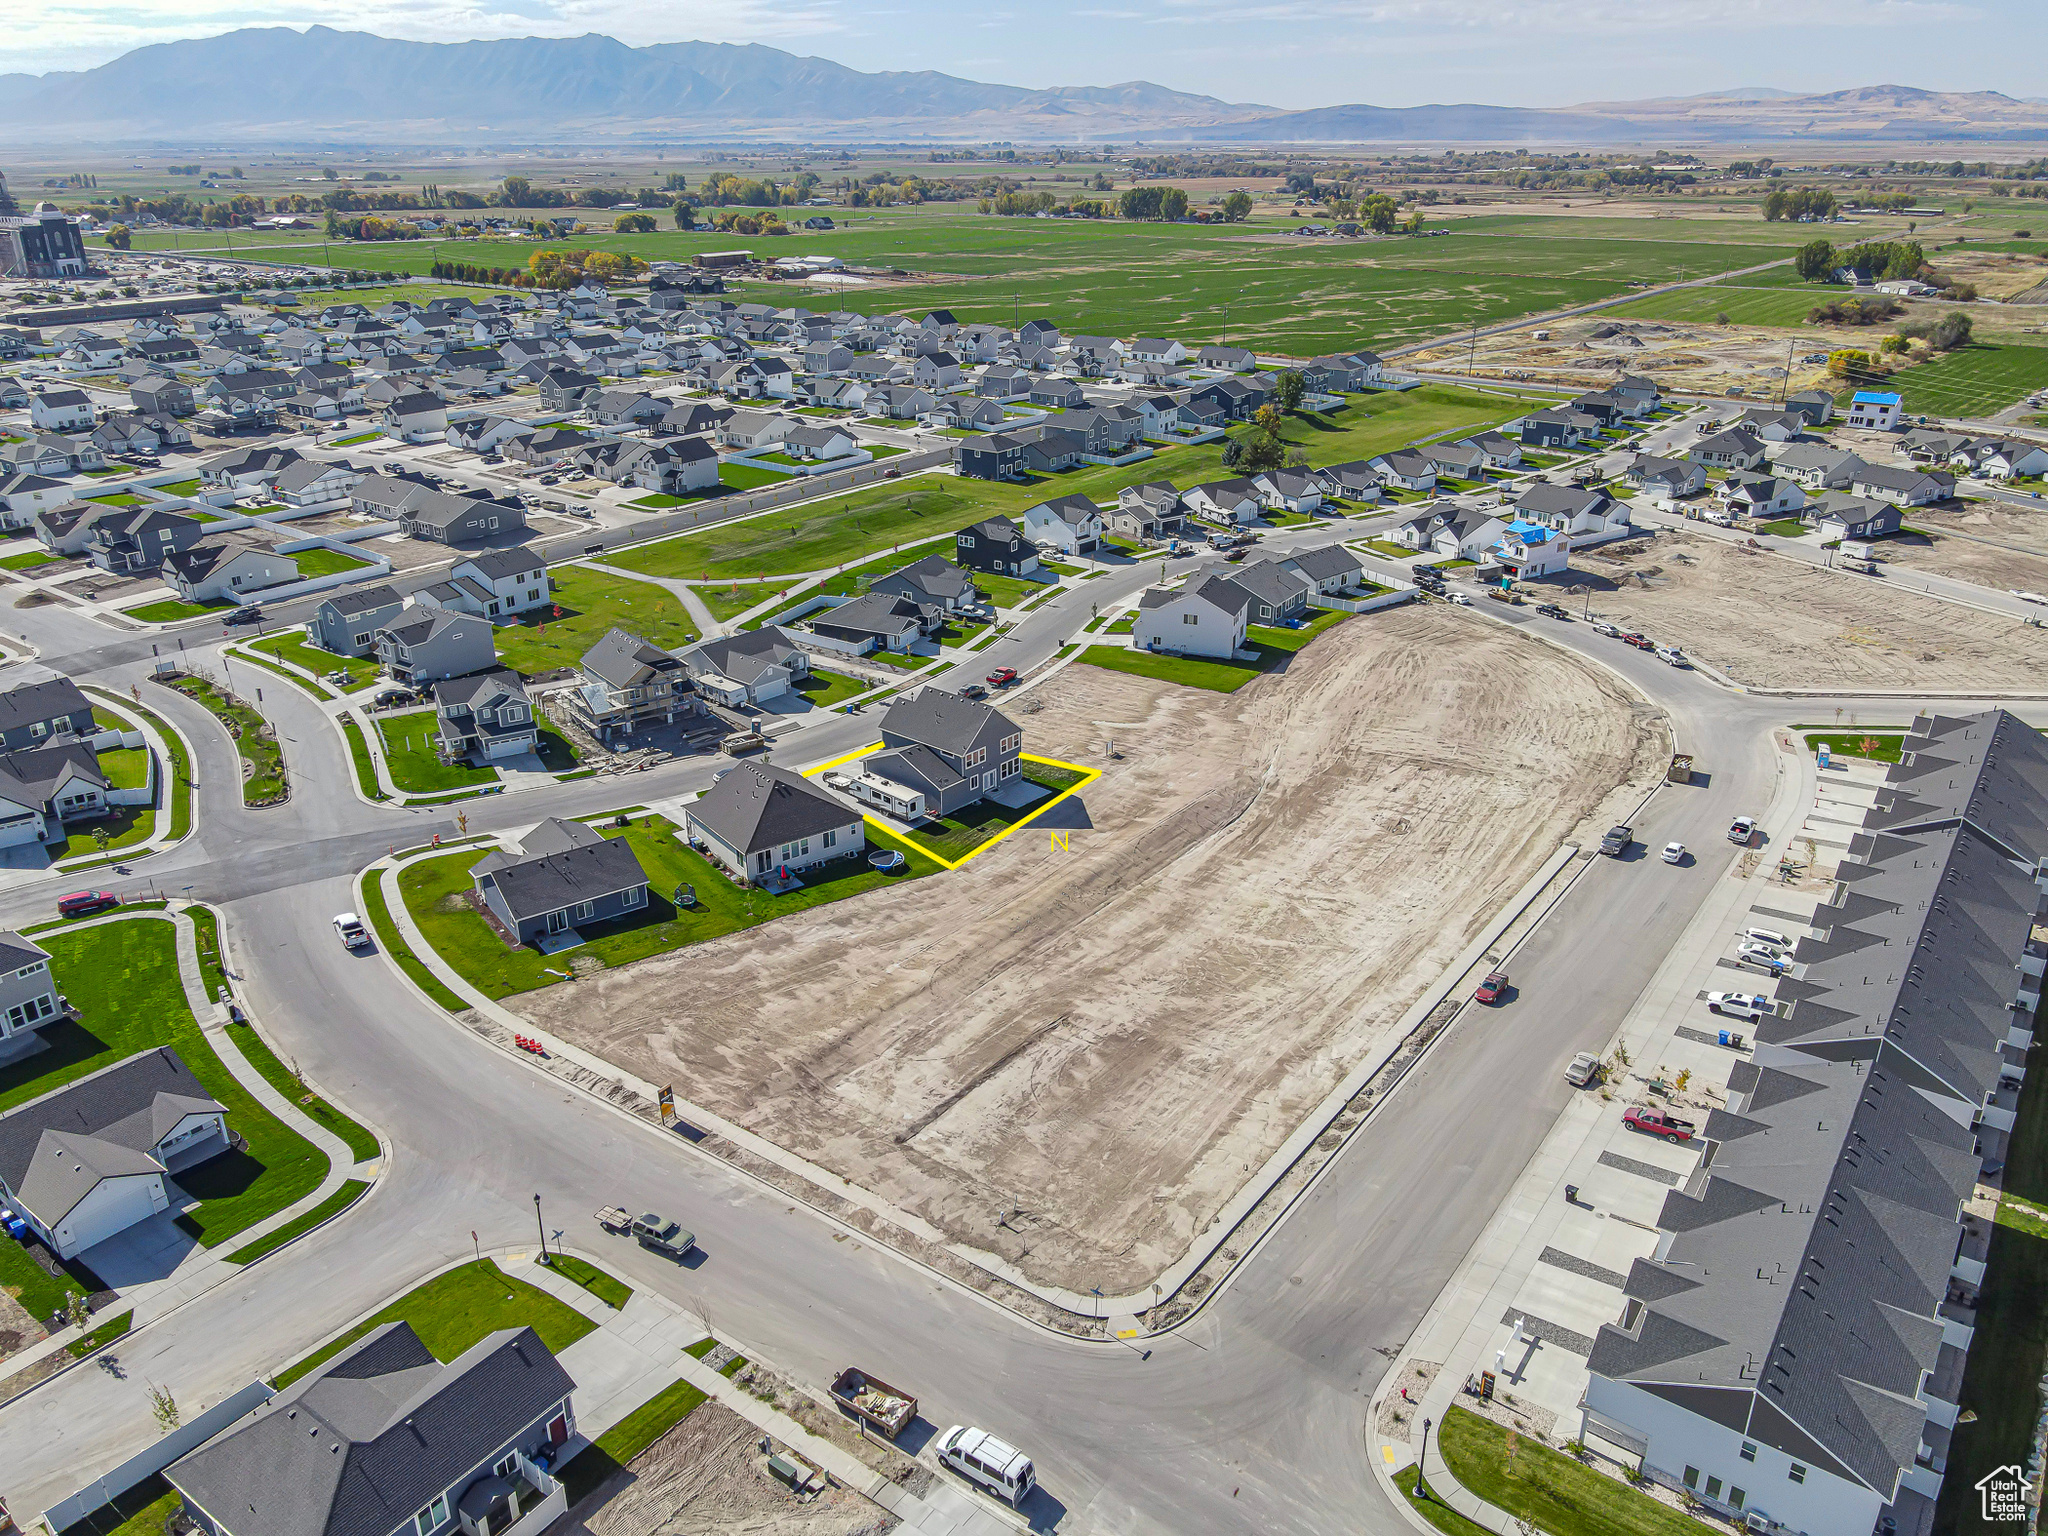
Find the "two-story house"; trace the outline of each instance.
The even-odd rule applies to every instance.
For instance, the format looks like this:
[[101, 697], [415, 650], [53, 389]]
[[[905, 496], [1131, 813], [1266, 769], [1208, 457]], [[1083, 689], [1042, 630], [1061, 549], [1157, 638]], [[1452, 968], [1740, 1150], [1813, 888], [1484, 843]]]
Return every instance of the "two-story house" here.
[[590, 729], [606, 742], [615, 734], [629, 734], [640, 724], [651, 722], [673, 723], [679, 713], [693, 713], [698, 703], [689, 694], [689, 672], [677, 656], [653, 646], [636, 634], [614, 627], [580, 657], [581, 682], [570, 695]]
[[55, 676], [42, 680], [22, 681], [0, 693], [0, 752], [38, 746], [64, 735], [88, 736], [96, 730], [91, 703], [70, 677]]
[[1027, 508], [1022, 515], [1024, 535], [1041, 550], [1070, 554], [1090, 554], [1097, 549], [1105, 532], [1102, 511], [1089, 497], [1069, 493]]
[[432, 688], [439, 736], [438, 752], [445, 761], [464, 759], [476, 765], [537, 750], [539, 736], [533, 708], [517, 674], [501, 666], [462, 677], [440, 680]]
[[993, 517], [959, 530], [956, 536], [956, 561], [964, 567], [1010, 576], [1030, 576], [1039, 569], [1037, 548], [1014, 523], [1003, 517]]
[[382, 585], [336, 593], [323, 599], [307, 627], [312, 644], [340, 656], [364, 657], [374, 649], [375, 635], [403, 610], [403, 600], [393, 587]]
[[58, 1016], [61, 1010], [48, 952], [26, 937], [12, 930], [0, 930], [0, 1062], [13, 1060], [34, 1050], [33, 1031]]
[[488, 620], [428, 603], [406, 606], [375, 634], [372, 644], [379, 663], [396, 683], [414, 687], [487, 669], [498, 663], [493, 628]]
[[908, 598], [919, 603], [936, 607], [946, 614], [959, 614], [979, 609], [985, 596], [975, 585], [970, 573], [935, 553], [871, 581], [868, 588], [872, 592]]
[[884, 750], [861, 761], [862, 773], [895, 782], [923, 794], [928, 815], [944, 816], [997, 792], [1021, 775], [1022, 729], [995, 707], [930, 686], [891, 702], [880, 724]]
[[545, 561], [527, 545], [490, 551], [456, 561], [450, 572], [451, 580], [469, 583], [478, 593], [481, 616], [492, 619], [508, 619], [549, 603], [551, 589]]
[[96, 517], [87, 533], [84, 552], [95, 566], [115, 574], [132, 574], [160, 569], [168, 556], [193, 548], [203, 539], [205, 526], [196, 518], [158, 508], [129, 508], [117, 515]]
[[1134, 619], [1131, 642], [1136, 649], [1228, 660], [1245, 645], [1248, 625], [1255, 606], [1253, 595], [1227, 576], [1195, 576], [1179, 587], [1153, 586], [1142, 592]]

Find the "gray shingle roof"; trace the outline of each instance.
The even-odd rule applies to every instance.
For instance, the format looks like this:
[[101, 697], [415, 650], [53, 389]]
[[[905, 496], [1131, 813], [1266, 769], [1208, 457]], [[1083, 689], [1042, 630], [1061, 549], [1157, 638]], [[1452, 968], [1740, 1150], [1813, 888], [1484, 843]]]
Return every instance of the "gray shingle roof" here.
[[579, 663], [582, 669], [613, 687], [628, 687], [643, 683], [654, 673], [678, 670], [681, 665], [677, 658], [625, 630], [613, 627], [585, 653]]
[[272, 1399], [264, 1408], [170, 1466], [165, 1476], [181, 1493], [236, 1531], [235, 1516], [267, 1536], [388, 1536], [410, 1517], [480, 1467], [488, 1457], [570, 1395], [576, 1385], [531, 1327], [494, 1332], [446, 1366], [438, 1363], [406, 1322], [384, 1325]]
[[400, 605], [403, 601], [395, 589], [387, 585], [380, 585], [332, 595], [325, 600], [325, 605], [330, 605], [341, 615], [346, 617]]
[[928, 687], [909, 697], [900, 697], [889, 704], [880, 725], [885, 738], [896, 736], [957, 756], [972, 748], [992, 724], [999, 726], [1003, 735], [1018, 733], [1018, 726], [999, 710], [986, 703], [965, 699], [941, 689]]
[[69, 677], [56, 677], [44, 681], [19, 684], [0, 694], [0, 730], [14, 730], [31, 724], [90, 712], [90, 702]]
[[710, 831], [718, 840], [747, 856], [797, 839], [851, 826], [859, 815], [791, 771], [766, 763], [742, 762], [686, 808], [686, 818]]
[[509, 911], [520, 922], [647, 884], [647, 878], [631, 846], [622, 839], [605, 839], [597, 842], [493, 864], [477, 878], [495, 883]]
[[12, 971], [20, 969], [39, 961], [47, 961], [50, 955], [31, 940], [12, 930], [0, 930], [0, 970]]
[[768, 626], [757, 630], [706, 641], [682, 653], [683, 662], [695, 671], [715, 673], [745, 685], [751, 685], [773, 667], [782, 665], [801, 651], [778, 627]]

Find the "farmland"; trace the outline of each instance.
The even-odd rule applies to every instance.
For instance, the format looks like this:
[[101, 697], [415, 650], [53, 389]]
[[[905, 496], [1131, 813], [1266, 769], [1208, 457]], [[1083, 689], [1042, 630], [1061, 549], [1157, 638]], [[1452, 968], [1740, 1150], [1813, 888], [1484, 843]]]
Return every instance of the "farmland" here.
[[1724, 314], [1731, 323], [1786, 328], [1802, 326], [1809, 311], [1826, 297], [1823, 291], [1804, 288], [1755, 287], [1716, 284], [1666, 292], [1619, 305], [1604, 312], [1608, 319], [1655, 319], [1699, 324], [1717, 322]]
[[1929, 362], [1903, 370], [1891, 381], [1902, 390], [1906, 411], [1921, 414], [1951, 416], [1983, 416], [2004, 408], [2028, 393], [2048, 386], [2048, 347], [2008, 344], [1976, 343]]

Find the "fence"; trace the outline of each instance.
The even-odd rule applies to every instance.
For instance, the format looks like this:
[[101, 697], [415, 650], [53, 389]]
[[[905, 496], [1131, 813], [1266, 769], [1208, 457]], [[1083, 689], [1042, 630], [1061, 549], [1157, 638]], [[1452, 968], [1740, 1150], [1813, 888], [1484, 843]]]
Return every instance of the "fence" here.
[[1367, 599], [1346, 599], [1319, 593], [1312, 593], [1308, 600], [1310, 607], [1354, 614], [1370, 613], [1416, 599], [1416, 590], [1412, 586], [1397, 590], [1391, 590]]
[[42, 1518], [51, 1532], [60, 1532], [170, 1465], [273, 1397], [273, 1388], [261, 1381], [253, 1382], [67, 1498], [44, 1510]]

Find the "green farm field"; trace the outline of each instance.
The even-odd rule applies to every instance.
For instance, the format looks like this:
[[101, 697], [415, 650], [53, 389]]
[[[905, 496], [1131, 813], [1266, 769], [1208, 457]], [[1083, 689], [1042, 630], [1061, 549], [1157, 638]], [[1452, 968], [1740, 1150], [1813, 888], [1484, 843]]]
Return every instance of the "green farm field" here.
[[1734, 324], [1793, 329], [1804, 324], [1807, 314], [1825, 295], [1801, 289], [1753, 288], [1719, 284], [1671, 291], [1616, 306], [1604, 312], [1603, 318], [1659, 320], [1698, 324], [1714, 323], [1724, 314]]
[[[1788, 257], [1786, 230], [1755, 220], [1638, 220], [1504, 216], [1458, 220], [1441, 236], [1309, 241], [1287, 235], [1295, 220], [1261, 219], [1233, 225], [995, 218], [957, 203], [846, 214], [832, 231], [770, 239], [674, 230], [640, 236], [596, 232], [571, 239], [573, 247], [622, 251], [647, 259], [690, 259], [699, 251], [745, 246], [765, 253], [830, 253], [855, 264], [903, 267], [922, 281], [808, 289], [813, 298], [877, 313], [948, 307], [967, 320], [1052, 319], [1070, 333], [1175, 335], [1191, 341], [1227, 339], [1284, 355], [1308, 356], [1342, 347], [1385, 347], [1454, 330], [1625, 294], [1629, 287], [1745, 269]], [[330, 246], [331, 261], [352, 268], [425, 274], [441, 256], [487, 266], [524, 267], [537, 246], [525, 240], [427, 240]], [[322, 260], [317, 234], [236, 236], [236, 248], [298, 260]], [[748, 297], [794, 298], [787, 285], [744, 285]]]
[[1899, 371], [1889, 383], [1901, 390], [1908, 413], [1967, 417], [1991, 414], [2048, 385], [2048, 347], [2009, 344], [1975, 343], [1934, 360]]

